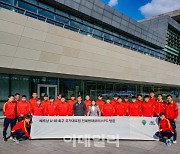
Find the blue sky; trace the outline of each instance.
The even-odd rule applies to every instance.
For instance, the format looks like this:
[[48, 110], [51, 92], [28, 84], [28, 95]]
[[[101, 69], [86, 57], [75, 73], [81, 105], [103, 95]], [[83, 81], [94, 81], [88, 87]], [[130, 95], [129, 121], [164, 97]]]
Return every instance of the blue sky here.
[[146, 18], [163, 13], [175, 10], [180, 9], [180, 0], [100, 0], [106, 4], [110, 5], [110, 6], [128, 16], [136, 20], [140, 20]]

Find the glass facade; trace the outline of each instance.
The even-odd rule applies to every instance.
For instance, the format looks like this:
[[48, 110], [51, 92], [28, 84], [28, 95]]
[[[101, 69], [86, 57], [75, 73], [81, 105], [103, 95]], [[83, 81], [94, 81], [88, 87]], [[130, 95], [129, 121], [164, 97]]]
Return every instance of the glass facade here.
[[166, 43], [166, 45], [164, 50], [168, 53], [167, 56], [167, 61], [174, 61], [174, 63], [180, 63], [180, 33], [177, 32], [177, 30], [173, 29], [170, 25], [167, 32]]
[[153, 46], [147, 42], [145, 42], [141, 41], [134, 37], [123, 33], [116, 30], [112, 27], [113, 28], [110, 28], [104, 25], [87, 21], [87, 19], [82, 19], [75, 16], [66, 12], [42, 3], [37, 0], [1, 0], [0, 2], [0, 6], [7, 9], [26, 15], [46, 22], [52, 24], [71, 30], [100, 40], [130, 49], [140, 53], [154, 57], [163, 60], [171, 62], [176, 64], [180, 64], [180, 62], [178, 58], [172, 54], [173, 55], [169, 55], [169, 51], [167, 51], [167, 47], [163, 50], [157, 48], [157, 47]]
[[[40, 88], [40, 92], [41, 90], [42, 94], [47, 93], [46, 88], [44, 88], [44, 85], [55, 86], [57, 87], [57, 93], [62, 93], [67, 97], [65, 98], [69, 99], [71, 94], [75, 94], [76, 96], [81, 95], [82, 95], [84, 99], [86, 93], [90, 95], [91, 99], [96, 99], [98, 94], [102, 94], [105, 99], [107, 95], [108, 96], [113, 99], [113, 95], [116, 94], [123, 96], [128, 95], [130, 96], [139, 94], [140, 93], [144, 95], [149, 93], [152, 89], [156, 94], [161, 93], [164, 95], [169, 94], [169, 93], [173, 95], [176, 100], [176, 96], [180, 97], [180, 87], [173, 87], [158, 85], [160, 86], [154, 85], [147, 85], [136, 83], [110, 82], [100, 81], [80, 80], [61, 78], [46, 77], [34, 76], [16, 75], [4, 74], [0, 74], [0, 107], [1, 109], [3, 103], [6, 101], [9, 94], [14, 94], [18, 91], [22, 96], [23, 94], [27, 95], [28, 99], [29, 99], [33, 91], [37, 91], [38, 93], [38, 85], [43, 85]], [[49, 91], [49, 95], [55, 96], [54, 93], [56, 90], [50, 87]], [[38, 96], [42, 98], [43, 95]]]

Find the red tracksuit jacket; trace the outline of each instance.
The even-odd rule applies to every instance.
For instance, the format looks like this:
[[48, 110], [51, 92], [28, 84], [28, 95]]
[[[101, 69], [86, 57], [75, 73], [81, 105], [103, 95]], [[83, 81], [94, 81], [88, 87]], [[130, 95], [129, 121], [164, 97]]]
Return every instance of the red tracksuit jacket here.
[[164, 114], [165, 110], [165, 102], [163, 101], [157, 101], [154, 106], [154, 112], [156, 116], [160, 116], [159, 115], [162, 111]]
[[168, 130], [172, 132], [173, 132], [173, 129], [168, 119], [164, 118], [163, 120], [160, 120], [159, 126], [160, 130], [161, 128], [163, 132], [168, 131]]
[[118, 116], [126, 116], [127, 112], [126, 105], [123, 103], [117, 103], [115, 106], [115, 115]]
[[14, 102], [8, 102], [10, 101], [6, 102], [3, 106], [2, 110], [3, 114], [6, 118], [13, 119], [15, 118], [16, 114], [16, 103]]
[[56, 116], [58, 112], [57, 105], [54, 103], [48, 103], [45, 110], [45, 115], [50, 116]]
[[[48, 101], [50, 100], [43, 100], [41, 103], [41, 104], [45, 109], [47, 105], [47, 104], [51, 103]], [[36, 104], [35, 107], [37, 104], [36, 102]]]
[[123, 101], [123, 102], [125, 105], [127, 111], [129, 108], [129, 106], [130, 102], [128, 101]]
[[72, 116], [73, 114], [72, 109], [73, 111], [73, 106], [76, 101], [77, 100], [70, 100], [68, 101], [69, 107], [69, 116]]
[[105, 103], [103, 100], [98, 100], [97, 99], [96, 104], [99, 108], [102, 113], [102, 111], [103, 107]]
[[14, 100], [14, 103], [16, 103], [16, 106], [20, 100]]
[[154, 106], [157, 101], [156, 98], [150, 98], [149, 100], [150, 104], [151, 102]]
[[31, 98], [29, 101], [29, 102], [32, 108], [35, 104], [36, 106], [37, 101], [37, 98]]
[[17, 130], [22, 130], [29, 139], [30, 137], [30, 136], [28, 132], [27, 131], [27, 124], [25, 120], [23, 120], [19, 122], [12, 128], [11, 132], [15, 132]]
[[58, 105], [62, 103], [61, 100], [57, 99], [53, 102], [57, 105]]
[[111, 104], [115, 107], [118, 102], [118, 100], [113, 99], [112, 101], [111, 99]]
[[173, 102], [169, 104], [167, 102], [165, 105], [165, 110], [166, 118], [170, 119], [174, 119], [178, 117], [178, 106], [176, 102]]
[[44, 116], [45, 108], [41, 103], [38, 107], [37, 103], [31, 110], [32, 115], [39, 116]]
[[130, 103], [128, 109], [128, 116], [140, 116], [141, 114], [141, 108], [137, 102], [133, 102], [135, 103]]
[[89, 107], [90, 105], [91, 107], [91, 101], [89, 100], [85, 100], [84, 102], [86, 106], [86, 115], [87, 115]]
[[154, 104], [151, 102], [143, 102], [142, 105], [142, 116], [147, 117], [153, 117], [154, 115]]
[[66, 102], [60, 104], [58, 104], [57, 107], [58, 112], [57, 115], [62, 116], [68, 116], [69, 112], [69, 104]]
[[20, 102], [17, 104], [17, 115], [20, 116], [22, 114], [25, 116], [29, 114], [30, 112], [30, 106], [29, 102], [18, 101]]
[[102, 111], [103, 116], [114, 116], [115, 114], [115, 110], [113, 105], [111, 104], [104, 104], [102, 110]]
[[144, 101], [137, 100], [136, 103], [141, 107], [143, 102]]

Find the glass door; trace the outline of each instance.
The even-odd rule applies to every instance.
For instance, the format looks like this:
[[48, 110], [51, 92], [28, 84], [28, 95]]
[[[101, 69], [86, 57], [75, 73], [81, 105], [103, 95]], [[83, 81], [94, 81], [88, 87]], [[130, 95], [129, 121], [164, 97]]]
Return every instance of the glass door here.
[[48, 96], [53, 96], [56, 100], [57, 94], [57, 85], [53, 85], [43, 84], [38, 84], [38, 91], [37, 89], [38, 93], [38, 97], [41, 99], [43, 99], [44, 94], [48, 94]]

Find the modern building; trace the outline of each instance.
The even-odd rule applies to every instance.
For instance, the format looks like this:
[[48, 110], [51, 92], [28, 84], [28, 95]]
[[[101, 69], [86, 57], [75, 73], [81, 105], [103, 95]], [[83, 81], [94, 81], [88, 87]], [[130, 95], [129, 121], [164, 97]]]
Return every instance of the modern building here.
[[89, 93], [94, 99], [100, 92], [104, 96], [108, 95], [112, 97], [114, 93], [125, 95], [135, 95], [139, 93], [145, 94], [153, 90], [157, 93], [171, 93], [176, 95], [180, 95], [180, 28], [179, 19], [180, 13], [178, 13], [176, 19], [168, 15], [159, 16], [141, 21], [136, 21], [106, 5], [99, 0], [0, 0], [0, 98], [0, 102], [4, 102], [9, 94], [13, 94], [19, 92], [30, 97], [33, 91], [37, 91], [41, 98], [45, 92], [55, 97], [58, 92], [64, 93], [68, 98], [73, 93], [76, 95], [80, 94], [83, 96]]

